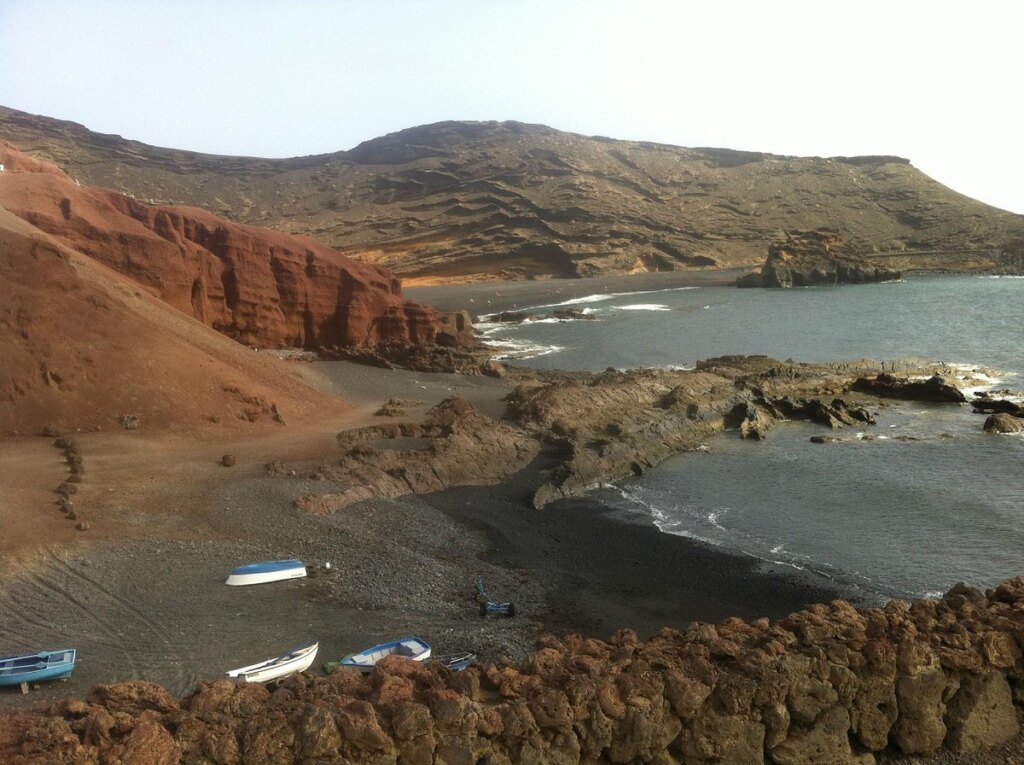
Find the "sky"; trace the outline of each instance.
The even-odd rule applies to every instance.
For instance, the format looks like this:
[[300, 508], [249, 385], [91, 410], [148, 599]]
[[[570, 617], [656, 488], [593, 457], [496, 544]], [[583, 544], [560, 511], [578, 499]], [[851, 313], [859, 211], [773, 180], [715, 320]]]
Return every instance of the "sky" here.
[[586, 0], [125, 0], [0, 0], [0, 104], [156, 145], [214, 153], [278, 157], [334, 152], [390, 132], [442, 120], [518, 120], [583, 134], [693, 146], [711, 146], [799, 155], [895, 154], [957, 191], [1011, 211], [1024, 214], [1024, 155], [1020, 143], [1023, 4], [1011, 0], [858, 2]]

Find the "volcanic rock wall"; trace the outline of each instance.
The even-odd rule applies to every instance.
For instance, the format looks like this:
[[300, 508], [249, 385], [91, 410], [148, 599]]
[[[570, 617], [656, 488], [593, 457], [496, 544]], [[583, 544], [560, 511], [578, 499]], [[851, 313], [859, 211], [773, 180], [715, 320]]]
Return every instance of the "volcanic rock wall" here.
[[435, 281], [597, 276], [723, 266], [754, 266], [778, 232], [825, 227], [842, 232], [854, 255], [898, 254], [901, 268], [935, 268], [932, 252], [942, 250], [941, 268], [992, 268], [1010, 243], [1024, 241], [1024, 217], [986, 206], [947, 189], [898, 157], [793, 157], [724, 149], [690, 148], [582, 136], [515, 122], [445, 122], [413, 128], [368, 141], [350, 151], [278, 160], [220, 156], [156, 147], [90, 131], [82, 126], [0, 107], [0, 134], [35, 155], [50, 159], [84, 181], [141, 197], [197, 205], [234, 220], [312, 235], [356, 259], [382, 264], [407, 278]]
[[367, 678], [345, 668], [326, 678], [293, 676], [274, 690], [222, 680], [204, 682], [180, 703], [158, 686], [138, 681], [96, 687], [86, 701], [68, 700], [40, 710], [0, 716], [0, 760], [9, 765], [104, 762], [140, 765], [269, 765], [273, 763], [581, 763], [728, 763], [732, 765], [867, 765], [889, 745], [905, 753], [929, 753], [945, 747], [961, 753], [995, 745], [1019, 734], [1015, 705], [1024, 703], [1024, 579], [1013, 579], [985, 593], [958, 584], [941, 600], [890, 603], [884, 608], [855, 609], [843, 600], [811, 607], [777, 621], [728, 619], [716, 625], [698, 624], [683, 632], [664, 628], [645, 643], [629, 630], [619, 631], [609, 643], [577, 636], [545, 636], [521, 667], [476, 666], [457, 674], [390, 656]]
[[9, 169], [0, 178], [0, 204], [57, 239], [129, 277], [181, 311], [246, 344], [261, 346], [379, 345], [433, 344], [440, 332], [448, 332], [446, 318], [433, 309], [402, 299], [399, 281], [382, 267], [358, 263], [308, 238], [232, 223], [195, 208], [147, 204], [109, 190], [81, 187], [54, 167], [26, 157], [9, 146], [0, 145], [0, 161]]

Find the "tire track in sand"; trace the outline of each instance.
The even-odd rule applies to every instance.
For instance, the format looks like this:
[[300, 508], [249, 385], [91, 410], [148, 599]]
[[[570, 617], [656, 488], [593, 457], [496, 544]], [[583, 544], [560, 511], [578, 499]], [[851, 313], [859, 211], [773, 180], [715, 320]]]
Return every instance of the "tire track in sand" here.
[[164, 685], [190, 689], [198, 678], [179, 654], [179, 642], [174, 639], [165, 627], [130, 598], [125, 597], [72, 564], [51, 548], [53, 564], [65, 577], [68, 588], [76, 586], [83, 591], [96, 593], [106, 601], [107, 607], [120, 623], [133, 622], [155, 637], [155, 641], [133, 639], [132, 646], [133, 653], [132, 664], [136, 674], [158, 673], [160, 680]]

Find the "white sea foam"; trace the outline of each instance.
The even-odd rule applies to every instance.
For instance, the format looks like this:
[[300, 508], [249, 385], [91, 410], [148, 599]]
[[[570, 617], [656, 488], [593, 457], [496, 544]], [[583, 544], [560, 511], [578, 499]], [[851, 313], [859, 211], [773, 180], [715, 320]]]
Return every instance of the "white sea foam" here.
[[613, 299], [616, 296], [612, 294], [595, 294], [593, 295], [570, 299], [559, 303], [550, 304], [536, 307], [539, 308], [565, 306], [601, 302]]
[[502, 360], [528, 359], [560, 352], [564, 350], [564, 346], [552, 345], [543, 345], [527, 341], [502, 339], [485, 342], [485, 345], [500, 352], [492, 358]]
[[700, 289], [698, 287], [690, 286], [653, 290], [628, 291], [605, 294], [606, 293], [598, 293], [581, 297], [573, 298], [560, 302], [533, 306], [521, 310], [534, 310], [542, 308], [552, 308], [573, 305], [602, 302], [620, 297], [649, 294], [653, 294]]
[[669, 311], [670, 309], [667, 305], [661, 304], [629, 304], [631, 305], [614, 306], [618, 310], [647, 311]]

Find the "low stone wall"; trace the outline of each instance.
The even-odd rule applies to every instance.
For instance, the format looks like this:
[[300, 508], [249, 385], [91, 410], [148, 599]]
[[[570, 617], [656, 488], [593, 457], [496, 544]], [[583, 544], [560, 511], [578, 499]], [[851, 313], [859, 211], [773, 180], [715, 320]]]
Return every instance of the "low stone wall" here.
[[0, 762], [10, 765], [45, 763], [118, 763], [122, 765], [242, 765], [354, 763], [409, 765], [540, 763], [728, 763], [732, 765], [873, 764], [875, 753], [891, 745], [906, 753], [928, 753], [947, 747], [960, 753], [998, 744], [1019, 733], [1014, 703], [1024, 703], [1024, 577], [983, 593], [959, 584], [942, 599], [858, 610], [843, 601], [813, 606], [778, 621], [728, 619], [718, 625], [698, 624], [683, 632], [666, 629], [644, 642], [625, 629], [607, 643], [577, 636], [545, 636], [521, 667], [476, 666], [457, 674], [390, 656], [368, 678], [346, 669], [325, 678], [294, 676], [272, 691], [260, 685], [237, 686], [226, 680], [202, 682], [192, 695], [179, 702], [158, 686], [138, 680], [95, 688], [86, 701], [68, 700], [44, 709], [0, 716]]

